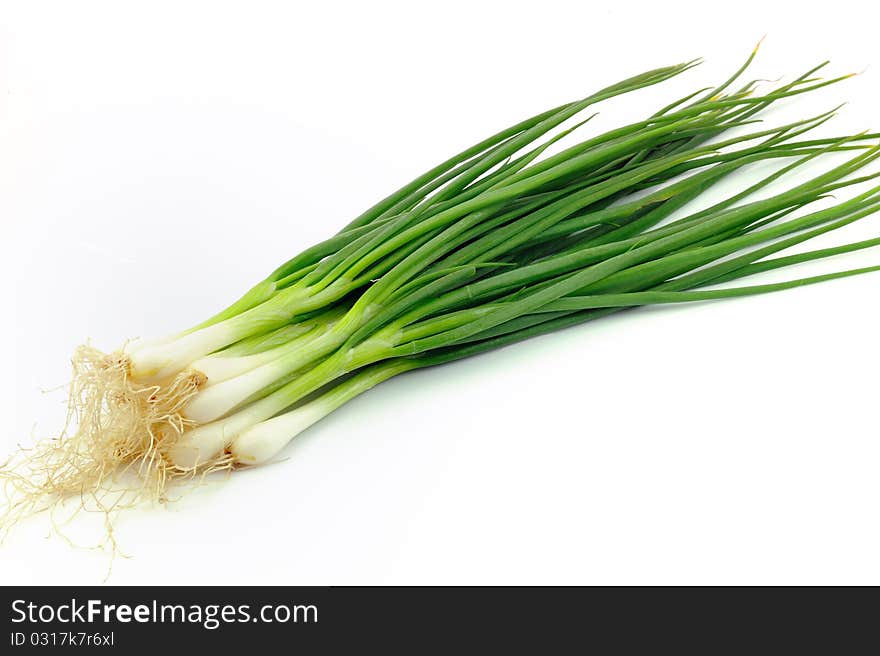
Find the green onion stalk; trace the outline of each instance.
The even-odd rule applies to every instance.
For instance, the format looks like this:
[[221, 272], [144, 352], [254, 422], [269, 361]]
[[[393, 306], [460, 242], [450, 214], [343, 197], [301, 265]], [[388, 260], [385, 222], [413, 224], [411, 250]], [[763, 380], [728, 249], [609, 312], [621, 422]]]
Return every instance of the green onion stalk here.
[[[712, 301], [780, 291], [877, 271], [870, 267], [768, 284], [739, 282], [764, 272], [880, 245], [880, 238], [790, 255], [777, 254], [871, 215], [880, 208], [880, 188], [869, 168], [880, 156], [877, 135], [865, 133], [817, 138], [807, 134], [830, 121], [837, 109], [781, 125], [769, 126], [759, 117], [773, 104], [833, 86], [848, 76], [820, 80], [817, 66], [787, 83], [759, 93], [759, 82], [740, 82], [755, 53], [721, 85], [688, 94], [632, 123], [575, 140], [574, 134], [589, 130], [592, 110], [605, 101], [668, 81], [698, 64], [689, 62], [646, 72], [517, 123], [446, 160], [371, 207], [335, 235], [288, 260], [225, 309], [196, 326], [164, 339], [131, 343], [110, 355], [85, 346], [75, 354], [70, 426], [59, 439], [46, 441], [15, 459], [0, 473], [14, 492], [16, 512], [36, 509], [71, 494], [96, 496], [117, 484], [120, 470], [136, 473], [135, 497], [146, 491], [160, 498], [173, 478], [270, 461], [296, 435], [374, 385], [408, 371], [439, 365], [643, 305]], [[757, 164], [766, 175], [743, 189], [720, 198], [708, 192]], [[808, 179], [792, 180], [802, 169], [827, 163]], [[826, 201], [844, 190], [853, 190], [845, 200]]]

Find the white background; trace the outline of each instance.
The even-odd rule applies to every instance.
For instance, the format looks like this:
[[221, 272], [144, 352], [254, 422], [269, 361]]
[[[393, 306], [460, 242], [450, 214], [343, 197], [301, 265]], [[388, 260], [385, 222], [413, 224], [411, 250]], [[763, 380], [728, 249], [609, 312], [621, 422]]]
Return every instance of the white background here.
[[[793, 75], [829, 57], [833, 74], [880, 66], [876, 3], [839, 1], [819, 12], [800, 3], [745, 2], [722, 6], [707, 2], [471, 2], [167, 3], [22, 2], [3, 5], [0, 279], [5, 373], [0, 378], [1, 454], [57, 429], [63, 416], [63, 392], [42, 393], [65, 382], [73, 346], [87, 339], [109, 350], [135, 335], [160, 335], [188, 326], [222, 306], [289, 256], [329, 235], [371, 203], [441, 159], [517, 120], [645, 69], [702, 56], [708, 61], [684, 78], [605, 108], [594, 129], [637, 117], [694, 88], [718, 82], [740, 63], [763, 34], [769, 35], [752, 76]], [[442, 368], [403, 376], [367, 393], [300, 437], [278, 465], [242, 472], [200, 488], [168, 507], [149, 507], [122, 515], [115, 533], [129, 558], [116, 559], [109, 583], [298, 584], [670, 584], [880, 583], [880, 438], [876, 418], [880, 277], [869, 276], [762, 298], [637, 311]], [[68, 546], [41, 516], [21, 524], [0, 548], [0, 583], [99, 584], [107, 571], [106, 553]], [[878, 127], [880, 75], [877, 68], [818, 97], [788, 104], [801, 117], [851, 100], [833, 126], [835, 134]], [[824, 243], [878, 234], [878, 216]], [[878, 262], [870, 252], [797, 272]], [[101, 535], [78, 527], [85, 543]]]

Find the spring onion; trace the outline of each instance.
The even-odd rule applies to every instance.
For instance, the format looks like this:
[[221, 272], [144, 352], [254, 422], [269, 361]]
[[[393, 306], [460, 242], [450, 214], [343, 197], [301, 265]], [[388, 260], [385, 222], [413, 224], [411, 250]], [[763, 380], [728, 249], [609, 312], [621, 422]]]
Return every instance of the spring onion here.
[[[75, 354], [68, 430], [14, 457], [1, 471], [14, 518], [70, 495], [98, 497], [109, 490], [163, 498], [169, 480], [273, 460], [293, 437], [374, 385], [414, 369], [439, 365], [642, 305], [699, 302], [770, 293], [879, 270], [869, 267], [768, 284], [738, 283], [759, 273], [880, 245], [879, 238], [791, 255], [773, 255], [864, 218], [880, 208], [880, 188], [867, 168], [880, 157], [877, 135], [867, 133], [808, 139], [804, 135], [831, 120], [836, 110], [769, 128], [756, 119], [775, 102], [828, 88], [849, 76], [821, 80], [815, 75], [825, 64], [761, 94], [756, 81], [738, 85], [754, 54], [718, 87], [696, 91], [634, 122], [585, 138], [549, 155], [551, 148], [590, 128], [590, 111], [605, 101], [665, 82], [691, 69], [697, 61], [651, 70], [517, 123], [439, 164], [361, 214], [335, 235], [288, 260], [225, 309], [196, 326], [166, 338], [130, 344], [110, 354], [84, 345]], [[743, 190], [696, 211], [690, 207], [720, 183], [757, 164], [772, 172]], [[836, 161], [808, 179], [768, 193], [807, 165], [830, 160]], [[819, 202], [848, 187], [858, 190], [852, 197], [829, 205]], [[120, 470], [134, 473], [138, 484], [120, 483]]]

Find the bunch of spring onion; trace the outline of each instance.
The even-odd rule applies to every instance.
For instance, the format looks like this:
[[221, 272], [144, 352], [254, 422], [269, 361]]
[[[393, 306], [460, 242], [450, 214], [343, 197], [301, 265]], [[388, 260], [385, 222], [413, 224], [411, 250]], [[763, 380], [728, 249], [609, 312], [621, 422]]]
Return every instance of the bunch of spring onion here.
[[[269, 461], [298, 433], [370, 387], [409, 370], [441, 364], [637, 306], [710, 300], [771, 292], [877, 270], [873, 267], [772, 284], [714, 287], [769, 270], [878, 245], [880, 238], [781, 257], [775, 254], [868, 216], [880, 207], [880, 189], [863, 170], [880, 156], [875, 134], [806, 139], [806, 133], [829, 121], [835, 111], [770, 128], [756, 118], [774, 103], [827, 87], [841, 80], [814, 77], [821, 66], [767, 92], [758, 93], [756, 83], [737, 82], [755, 54], [721, 86], [698, 91], [644, 116], [642, 120], [583, 139], [549, 157], [546, 149], [589, 121], [589, 116], [572, 128], [563, 126], [608, 99], [661, 83], [690, 69], [695, 62], [649, 71], [518, 123], [443, 162], [363, 213], [336, 235], [294, 256], [225, 310], [197, 326], [166, 339], [130, 344], [111, 355], [83, 346], [75, 356], [70, 401], [72, 426], [60, 438], [44, 442], [3, 470], [25, 508], [68, 495], [100, 495], [122, 470], [136, 473], [144, 489], [161, 496], [169, 478]], [[745, 189], [696, 212], [687, 208], [720, 182], [753, 163], [771, 164], [773, 172]], [[803, 165], [827, 160], [832, 153], [837, 163], [811, 178], [768, 196], [768, 187], [784, 183]], [[817, 209], [817, 202], [850, 185], [862, 185], [850, 199]]]

